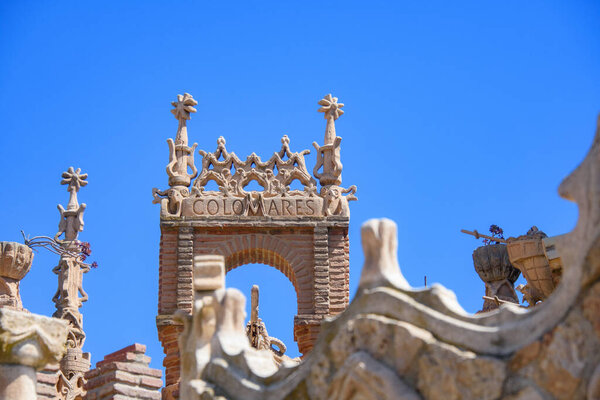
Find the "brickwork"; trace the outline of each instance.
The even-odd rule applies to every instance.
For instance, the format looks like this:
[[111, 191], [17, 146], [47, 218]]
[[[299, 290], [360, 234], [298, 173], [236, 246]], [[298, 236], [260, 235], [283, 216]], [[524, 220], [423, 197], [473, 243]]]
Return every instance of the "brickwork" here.
[[178, 233], [176, 229], [163, 229], [161, 235], [159, 255], [159, 284], [158, 311], [159, 315], [171, 314], [177, 310], [177, 282], [178, 278], [177, 263], [177, 249]]
[[106, 399], [123, 400], [143, 399], [148, 400], [158, 400], [162, 398], [159, 390], [162, 386], [162, 371], [148, 367], [151, 358], [145, 355], [146, 346], [139, 344], [133, 344], [108, 355], [101, 361], [96, 364], [96, 368], [85, 373], [87, 394], [85, 400], [102, 400]]
[[165, 386], [176, 384], [179, 380], [180, 375], [179, 370], [179, 365], [180, 357], [178, 343], [178, 338], [183, 328], [179, 322], [175, 321], [169, 316], [157, 318], [157, 323], [159, 338], [162, 344], [165, 357], [163, 360], [163, 365], [166, 371], [165, 380]]
[[38, 400], [59, 400], [59, 398], [57, 390], [57, 386], [59, 378], [59, 364], [46, 366], [43, 370], [37, 372], [37, 383], [36, 387], [37, 397]]
[[330, 285], [329, 302], [330, 302], [329, 309], [330, 314], [335, 315], [342, 312], [349, 303], [349, 239], [347, 229], [331, 229], [329, 233], [329, 251], [328, 253]]
[[172, 316], [178, 310], [190, 312], [193, 299], [192, 285], [193, 279], [192, 269], [194, 255], [217, 254], [224, 256], [227, 272], [244, 264], [259, 263], [274, 267], [287, 277], [294, 287], [297, 298], [297, 314], [294, 318], [294, 338], [301, 353], [305, 355], [312, 349], [318, 335], [322, 318], [338, 314], [346, 308], [349, 298], [349, 266], [348, 219], [344, 220], [288, 224], [280, 222], [220, 224], [202, 224], [198, 222], [164, 221], [161, 225], [159, 312], [157, 319], [158, 334], [165, 354], [163, 362], [166, 372], [163, 398], [177, 398], [180, 356], [177, 339], [182, 327]]

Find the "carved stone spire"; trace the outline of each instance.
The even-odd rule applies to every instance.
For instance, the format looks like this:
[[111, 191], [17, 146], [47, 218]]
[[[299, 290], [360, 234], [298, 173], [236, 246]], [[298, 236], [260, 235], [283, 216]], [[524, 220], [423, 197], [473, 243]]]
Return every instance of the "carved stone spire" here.
[[[66, 211], [59, 203], [58, 208], [61, 214], [61, 221], [55, 239], [65, 251], [61, 253], [59, 264], [52, 271], [58, 275], [58, 288], [52, 300], [55, 304], [57, 310], [52, 316], [68, 321], [67, 353], [60, 362], [60, 373], [58, 387], [62, 399], [67, 400], [81, 398], [85, 395], [84, 384], [84, 373], [90, 369], [90, 353], [83, 353], [82, 349], [86, 336], [83, 329], [82, 314], [78, 311], [83, 302], [87, 301], [88, 297], [82, 286], [83, 274], [89, 271], [89, 266], [84, 264], [80, 254], [88, 252], [87, 248], [82, 251], [82, 244], [77, 239], [84, 226], [83, 215], [86, 205], [78, 203], [77, 194], [80, 188], [87, 185], [87, 174], [81, 174], [81, 169], [74, 170], [72, 166], [62, 174], [63, 179], [60, 184], [67, 184], [70, 197]], [[64, 240], [58, 239], [64, 232]]]
[[[174, 116], [179, 121], [175, 142], [170, 137], [167, 141], [169, 146], [170, 156], [170, 161], [167, 167], [167, 173], [169, 176], [169, 186], [180, 186], [189, 187], [191, 180], [197, 176], [197, 170], [194, 164], [194, 151], [197, 145], [195, 142], [191, 149], [188, 145], [188, 138], [186, 121], [191, 119], [190, 113], [195, 113], [196, 109], [192, 107], [198, 104], [196, 100], [190, 94], [186, 93], [183, 95], [178, 95], [177, 100], [171, 103], [175, 108], [171, 110]], [[192, 170], [191, 174], [187, 173], [188, 167]]]
[[[338, 103], [338, 98], [329, 94], [317, 103], [322, 106], [318, 111], [323, 112], [326, 120], [327, 120], [323, 146], [319, 146], [315, 141], [313, 145], [317, 151], [317, 162], [312, 172], [319, 181], [323, 187], [330, 185], [340, 185], [342, 180], [341, 176], [342, 168], [340, 149], [341, 137], [336, 136], [335, 126], [335, 122], [344, 112], [341, 108], [345, 105], [342, 103]], [[323, 173], [317, 172], [323, 166]]]

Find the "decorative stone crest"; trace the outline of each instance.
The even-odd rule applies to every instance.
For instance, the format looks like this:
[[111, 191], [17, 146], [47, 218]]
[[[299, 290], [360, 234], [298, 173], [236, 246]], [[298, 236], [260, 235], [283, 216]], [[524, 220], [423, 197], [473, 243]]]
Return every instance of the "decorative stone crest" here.
[[[309, 218], [318, 218], [336, 216], [349, 217], [348, 201], [355, 200], [356, 186], [346, 189], [336, 186], [341, 184], [340, 137], [336, 137], [334, 122], [342, 113], [343, 105], [329, 95], [319, 102], [323, 107], [319, 110], [325, 113], [327, 123], [324, 146], [320, 147], [316, 144], [318, 161], [314, 171], [322, 186], [321, 191], [317, 189], [316, 182], [306, 168], [305, 157], [311, 151], [291, 152], [290, 139], [285, 135], [281, 140], [282, 148], [264, 163], [254, 152], [243, 161], [234, 153], [227, 150], [225, 138], [221, 137], [217, 140], [217, 148], [214, 152], [198, 151], [202, 158], [202, 164], [199, 175], [194, 165], [193, 152], [196, 146], [187, 147], [187, 131], [186, 122], [190, 117], [190, 112], [196, 111], [192, 106], [197, 104], [190, 94], [185, 94], [172, 103], [176, 108], [173, 113], [180, 122], [175, 143], [169, 138], [170, 160], [167, 171], [171, 188], [164, 191], [153, 189], [154, 203], [160, 203], [163, 218], [195, 217], [202, 218], [286, 217]], [[263, 188], [259, 191], [246, 191], [246, 187], [252, 180]], [[218, 191], [206, 190], [206, 185], [213, 180], [218, 186]], [[292, 190], [290, 186], [297, 179], [302, 186], [302, 190]], [[189, 191], [190, 182], [198, 175]], [[322, 166], [323, 172], [318, 172]], [[191, 173], [187, 172], [189, 166]]]

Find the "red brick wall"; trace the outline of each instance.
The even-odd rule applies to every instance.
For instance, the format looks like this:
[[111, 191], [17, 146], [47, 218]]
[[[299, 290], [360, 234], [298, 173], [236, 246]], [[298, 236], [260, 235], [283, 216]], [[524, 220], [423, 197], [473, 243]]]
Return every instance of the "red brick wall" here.
[[96, 368], [89, 371], [84, 375], [87, 380], [85, 387], [87, 391], [86, 400], [99, 400], [117, 398], [125, 400], [132, 399], [160, 400], [161, 395], [158, 390], [162, 385], [162, 371], [149, 367], [150, 357], [145, 355], [146, 346], [139, 344], [133, 344], [108, 355], [101, 361], [96, 364]]

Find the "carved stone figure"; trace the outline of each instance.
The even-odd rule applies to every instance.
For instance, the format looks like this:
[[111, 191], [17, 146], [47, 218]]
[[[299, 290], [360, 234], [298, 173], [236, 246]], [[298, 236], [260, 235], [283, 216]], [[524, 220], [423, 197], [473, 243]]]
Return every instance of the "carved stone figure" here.
[[66, 184], [70, 195], [66, 211], [61, 204], [57, 206], [61, 215], [61, 219], [55, 239], [58, 241], [60, 236], [64, 234], [64, 241], [69, 242], [75, 241], [82, 230], [84, 225], [83, 218], [83, 214], [86, 207], [85, 203], [79, 205], [77, 197], [77, 193], [80, 188], [87, 185], [87, 174], [81, 174], [81, 169], [74, 170], [74, 167], [69, 167], [67, 171], [62, 174], [63, 179], [60, 184]]

